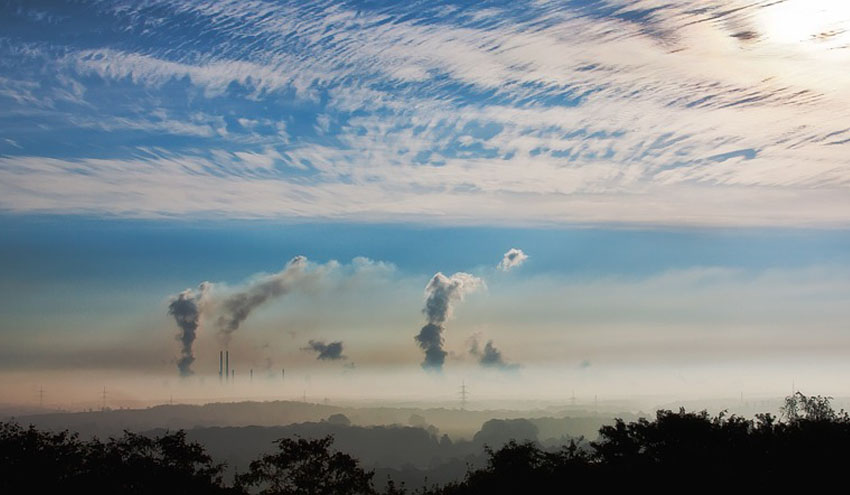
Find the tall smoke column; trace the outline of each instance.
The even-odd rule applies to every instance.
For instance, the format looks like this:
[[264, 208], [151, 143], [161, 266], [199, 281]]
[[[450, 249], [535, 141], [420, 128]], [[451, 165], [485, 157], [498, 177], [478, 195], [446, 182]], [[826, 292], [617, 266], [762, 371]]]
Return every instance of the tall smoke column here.
[[217, 323], [220, 335], [225, 343], [229, 342], [231, 336], [239, 327], [254, 309], [270, 299], [287, 294], [298, 286], [305, 280], [306, 275], [307, 258], [303, 256], [297, 256], [290, 260], [282, 271], [268, 276], [258, 281], [244, 290], [228, 297], [222, 301], [221, 308], [224, 314], [218, 318]]
[[198, 332], [200, 319], [200, 304], [206, 292], [208, 285], [203, 282], [196, 293], [191, 289], [185, 290], [172, 299], [168, 307], [168, 314], [173, 316], [180, 330], [176, 339], [181, 342], [181, 352], [177, 365], [181, 376], [189, 376], [193, 374], [191, 366], [195, 359], [192, 348]]
[[426, 301], [423, 310], [427, 320], [426, 324], [415, 338], [416, 342], [425, 353], [425, 358], [421, 366], [427, 370], [441, 371], [447, 353], [444, 349], [444, 323], [451, 317], [454, 304], [463, 300], [464, 296], [486, 286], [483, 280], [468, 273], [459, 272], [447, 277], [439, 272], [432, 277], [425, 289]]

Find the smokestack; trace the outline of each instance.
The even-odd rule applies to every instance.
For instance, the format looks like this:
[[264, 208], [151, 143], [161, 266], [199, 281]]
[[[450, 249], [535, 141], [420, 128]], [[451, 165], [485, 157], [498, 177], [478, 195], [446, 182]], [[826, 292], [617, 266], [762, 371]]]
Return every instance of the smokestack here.
[[229, 350], [225, 352], [225, 356], [226, 362], [225, 366], [226, 374], [226, 381], [229, 381], [230, 377], [229, 356]]
[[250, 369], [249, 372], [249, 381], [251, 381], [252, 383], [253, 377], [253, 369]]
[[282, 369], [282, 380], [285, 380], [285, 369]]
[[220, 351], [220, 365], [219, 374], [220, 382], [222, 381], [223, 377], [223, 368], [224, 364], [223, 359], [223, 351]]

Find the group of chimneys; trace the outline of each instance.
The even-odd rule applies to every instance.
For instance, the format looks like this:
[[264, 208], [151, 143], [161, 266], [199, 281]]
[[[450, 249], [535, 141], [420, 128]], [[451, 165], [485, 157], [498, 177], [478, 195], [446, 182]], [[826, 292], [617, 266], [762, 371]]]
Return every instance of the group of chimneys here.
[[229, 365], [229, 351], [220, 351], [220, 367], [219, 374], [220, 380], [229, 381], [234, 375], [233, 371]]
[[[235, 370], [230, 368], [229, 363], [229, 351], [220, 351], [220, 362], [219, 375], [220, 381], [226, 381], [228, 382], [234, 380], [235, 376]], [[282, 380], [285, 376], [285, 369], [281, 369], [281, 374]], [[250, 371], [250, 379], [253, 380], [253, 368]]]

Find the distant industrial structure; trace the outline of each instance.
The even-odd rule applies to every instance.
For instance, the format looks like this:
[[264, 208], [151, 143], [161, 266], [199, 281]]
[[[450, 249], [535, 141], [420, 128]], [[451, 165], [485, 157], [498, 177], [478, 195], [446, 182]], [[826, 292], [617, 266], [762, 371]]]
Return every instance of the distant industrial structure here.
[[[229, 350], [220, 350], [219, 369], [219, 378], [220, 382], [235, 382], [235, 369], [231, 368], [229, 364]], [[249, 381], [253, 383], [253, 370], [252, 367], [249, 371]], [[281, 368], [281, 379], [285, 380], [285, 369]]]
[[223, 381], [227, 382], [232, 380], [235, 375], [235, 370], [231, 369], [229, 365], [229, 351], [220, 351], [220, 361], [219, 374], [220, 382]]

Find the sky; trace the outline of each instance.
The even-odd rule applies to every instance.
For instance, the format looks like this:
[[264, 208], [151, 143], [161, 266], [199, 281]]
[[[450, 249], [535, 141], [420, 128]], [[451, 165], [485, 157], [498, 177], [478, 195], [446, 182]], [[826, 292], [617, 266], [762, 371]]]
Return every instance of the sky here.
[[253, 370], [258, 388], [291, 373], [285, 394], [449, 398], [464, 379], [483, 397], [565, 398], [573, 394], [704, 396], [785, 393], [794, 382], [816, 393], [850, 394], [845, 381], [850, 343], [850, 74], [850, 6], [839, 0], [744, 1], [380, 2], [152, 1], [0, 2], [0, 367], [1, 402], [32, 402], [41, 388], [52, 386], [57, 404], [118, 377], [147, 380], [123, 387], [139, 399], [197, 392], [198, 397], [281, 393], [279, 389], [225, 389], [218, 382], [219, 350], [230, 349], [239, 378]]

